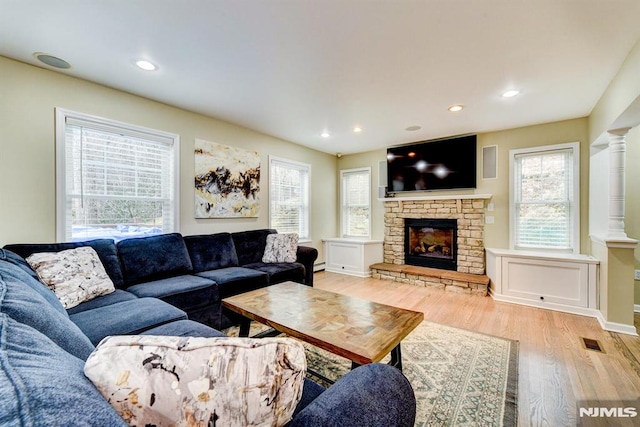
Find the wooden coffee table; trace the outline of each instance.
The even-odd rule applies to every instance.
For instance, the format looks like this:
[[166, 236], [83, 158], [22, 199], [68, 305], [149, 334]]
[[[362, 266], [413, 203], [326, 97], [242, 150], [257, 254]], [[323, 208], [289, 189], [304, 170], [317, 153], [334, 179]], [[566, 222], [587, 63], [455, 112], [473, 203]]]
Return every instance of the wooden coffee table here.
[[402, 370], [400, 342], [418, 325], [423, 321], [424, 314], [318, 289], [292, 282], [285, 282], [223, 299], [222, 306], [244, 316], [245, 320], [241, 325], [240, 336], [248, 336], [250, 321], [254, 320], [271, 327], [277, 331], [299, 339], [352, 361], [353, 366], [378, 362], [391, 352], [391, 364]]

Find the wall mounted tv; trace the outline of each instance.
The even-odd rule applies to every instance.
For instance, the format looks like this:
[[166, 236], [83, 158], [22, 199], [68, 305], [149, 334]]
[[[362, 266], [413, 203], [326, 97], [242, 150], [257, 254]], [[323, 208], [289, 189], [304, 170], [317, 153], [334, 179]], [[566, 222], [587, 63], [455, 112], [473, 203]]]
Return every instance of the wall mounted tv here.
[[392, 193], [414, 191], [422, 191], [476, 188], [476, 135], [463, 136], [429, 141], [424, 141], [406, 145], [387, 148], [387, 192]]

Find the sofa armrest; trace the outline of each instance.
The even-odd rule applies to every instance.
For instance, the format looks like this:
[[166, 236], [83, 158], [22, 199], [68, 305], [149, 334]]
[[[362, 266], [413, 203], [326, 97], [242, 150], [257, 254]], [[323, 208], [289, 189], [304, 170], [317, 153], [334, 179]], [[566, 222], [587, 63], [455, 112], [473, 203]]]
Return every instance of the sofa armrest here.
[[305, 268], [305, 275], [304, 284], [309, 286], [313, 286], [314, 264], [315, 261], [318, 257], [318, 250], [312, 247], [302, 246], [298, 246], [297, 251], [297, 257], [296, 262], [301, 263]]
[[414, 425], [416, 413], [416, 402], [413, 390], [409, 382], [399, 370], [386, 364], [377, 363], [361, 366], [350, 372], [321, 394], [294, 417], [289, 427], [306, 426], [330, 426], [334, 427], [371, 426], [405, 426], [409, 427]]

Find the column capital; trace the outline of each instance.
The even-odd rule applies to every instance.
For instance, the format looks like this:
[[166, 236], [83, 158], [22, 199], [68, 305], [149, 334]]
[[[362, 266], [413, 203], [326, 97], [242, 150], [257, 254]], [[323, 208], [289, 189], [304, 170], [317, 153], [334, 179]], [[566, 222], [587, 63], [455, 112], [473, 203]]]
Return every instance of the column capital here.
[[613, 135], [621, 136], [625, 136], [631, 128], [629, 127], [625, 127], [623, 128], [613, 129], [607, 130], [607, 133]]

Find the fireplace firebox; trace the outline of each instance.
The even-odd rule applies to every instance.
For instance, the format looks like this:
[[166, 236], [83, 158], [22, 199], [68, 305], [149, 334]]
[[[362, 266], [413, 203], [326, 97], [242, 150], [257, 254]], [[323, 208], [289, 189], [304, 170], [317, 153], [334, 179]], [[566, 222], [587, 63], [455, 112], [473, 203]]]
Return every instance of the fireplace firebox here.
[[457, 220], [453, 219], [405, 219], [405, 264], [443, 269], [457, 271]]

